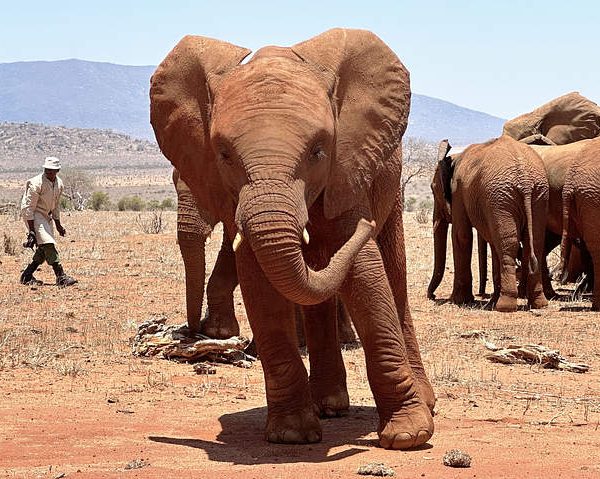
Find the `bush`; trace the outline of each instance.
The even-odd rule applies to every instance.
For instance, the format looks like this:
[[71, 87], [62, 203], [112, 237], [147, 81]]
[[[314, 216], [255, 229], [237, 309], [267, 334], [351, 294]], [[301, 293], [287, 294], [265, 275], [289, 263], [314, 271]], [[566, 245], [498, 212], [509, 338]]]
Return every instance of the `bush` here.
[[175, 206], [175, 201], [171, 198], [165, 198], [162, 202], [160, 206], [161, 209], [166, 210], [170, 210], [175, 209], [176, 205]]
[[146, 209], [152, 211], [156, 210], [161, 209], [161, 205], [159, 201], [155, 199], [151, 199], [153, 200], [149, 200], [146, 205]]
[[140, 214], [136, 219], [136, 223], [143, 232], [147, 234], [158, 234], [162, 232], [165, 226], [162, 216], [162, 211], [152, 211], [151, 216], [149, 217], [144, 217]]
[[3, 233], [3, 237], [4, 253], [8, 255], [15, 256], [20, 249], [18, 240], [12, 236], [8, 235], [7, 236], [7, 232]]
[[417, 200], [415, 197], [411, 196], [407, 198], [406, 199], [404, 203], [404, 210], [408, 212], [410, 212], [414, 211], [416, 204]]
[[139, 196], [135, 195], [136, 196], [126, 196], [121, 198], [117, 203], [117, 207], [119, 211], [141, 211], [145, 209], [146, 205], [145, 201]]
[[73, 203], [70, 198], [69, 198], [64, 195], [60, 197], [59, 204], [61, 209], [64, 210], [73, 210], [74, 208]]
[[95, 211], [106, 210], [110, 210], [110, 201], [109, 196], [106, 192], [100, 191], [94, 191], [91, 195], [88, 204], [89, 208]]

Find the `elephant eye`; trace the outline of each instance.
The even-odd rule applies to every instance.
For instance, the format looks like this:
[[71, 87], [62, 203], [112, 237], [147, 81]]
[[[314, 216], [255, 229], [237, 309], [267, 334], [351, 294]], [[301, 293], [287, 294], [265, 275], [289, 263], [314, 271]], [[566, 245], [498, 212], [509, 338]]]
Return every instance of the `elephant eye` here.
[[326, 154], [322, 147], [319, 145], [314, 147], [311, 151], [310, 158], [311, 161], [318, 162], [325, 159], [326, 158]]
[[228, 151], [224, 150], [220, 150], [218, 154], [218, 156], [219, 160], [226, 164], [230, 166], [232, 163], [232, 157], [230, 153]]

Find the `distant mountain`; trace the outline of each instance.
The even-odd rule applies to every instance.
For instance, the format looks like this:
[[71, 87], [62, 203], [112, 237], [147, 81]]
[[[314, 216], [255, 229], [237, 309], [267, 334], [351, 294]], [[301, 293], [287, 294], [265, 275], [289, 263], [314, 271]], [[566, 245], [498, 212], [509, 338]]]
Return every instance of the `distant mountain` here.
[[[149, 79], [154, 70], [155, 66], [127, 66], [78, 60], [73, 59], [47, 62], [32, 62], [0, 63], [0, 121], [11, 122], [29, 122], [72, 127], [110, 129], [139, 138], [154, 139], [149, 120]], [[407, 134], [429, 141], [436, 142], [443, 138], [449, 138], [453, 144], [466, 144], [488, 139], [500, 134], [504, 120], [428, 96], [413, 94], [413, 99]]]
[[485, 141], [491, 138], [501, 135], [505, 120], [485, 113], [461, 107], [452, 103], [424, 95], [412, 94], [411, 112], [409, 118], [409, 124], [406, 135], [418, 137], [428, 141], [438, 142], [443, 139], [448, 138], [451, 144], [455, 146]]
[[126, 66], [77, 60], [64, 60], [48, 62], [24, 62], [0, 64], [0, 121], [41, 123], [49, 125], [61, 125], [69, 127], [111, 129], [137, 137], [149, 139], [153, 137], [149, 121], [149, 100], [148, 96], [149, 78], [156, 67], [150, 66]]

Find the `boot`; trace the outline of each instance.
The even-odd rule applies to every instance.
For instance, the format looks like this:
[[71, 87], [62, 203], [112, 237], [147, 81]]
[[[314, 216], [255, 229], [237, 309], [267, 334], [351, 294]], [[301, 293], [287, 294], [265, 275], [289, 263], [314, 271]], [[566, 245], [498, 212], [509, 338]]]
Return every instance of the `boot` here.
[[52, 265], [56, 278], [56, 283], [59, 287], [63, 287], [72, 285], [78, 282], [77, 280], [70, 276], [66, 275], [61, 264], [59, 263], [55, 263]]
[[34, 261], [28, 265], [25, 269], [20, 277], [20, 283], [26, 285], [41, 285], [44, 283], [36, 279], [33, 274], [41, 264]]

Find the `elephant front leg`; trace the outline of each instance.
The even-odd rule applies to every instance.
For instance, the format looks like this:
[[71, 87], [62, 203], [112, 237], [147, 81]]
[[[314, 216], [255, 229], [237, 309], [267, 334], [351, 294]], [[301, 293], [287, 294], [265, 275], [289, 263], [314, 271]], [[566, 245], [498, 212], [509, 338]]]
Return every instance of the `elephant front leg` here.
[[208, 305], [206, 315], [201, 324], [201, 332], [211, 338], [224, 339], [241, 334], [239, 325], [235, 315], [233, 298], [233, 294], [238, 282], [237, 272], [234, 253], [228, 236], [224, 230], [221, 248], [207, 286], [207, 299]]
[[382, 448], [405, 449], [423, 444], [432, 436], [434, 427], [430, 410], [418, 394], [412, 369], [407, 357], [407, 352], [393, 296], [379, 250], [374, 240], [370, 240], [360, 252], [342, 288], [342, 297], [354, 323], [364, 349], [368, 379], [377, 405], [380, 421], [378, 431]]
[[321, 440], [322, 432], [310, 392], [308, 375], [299, 353], [296, 334], [294, 305], [279, 294], [266, 278], [248, 245], [243, 243], [236, 255], [239, 281], [246, 309], [263, 369], [265, 379], [268, 413], [265, 436], [269, 442], [280, 443], [313, 443]]
[[416, 382], [419, 395], [429, 408], [432, 414], [435, 406], [436, 398], [433, 389], [427, 377], [422, 361], [408, 300], [407, 289], [405, 246], [402, 213], [402, 203], [398, 197], [393, 209], [377, 239], [384, 263], [386, 272], [393, 294], [409, 362]]
[[346, 382], [346, 374], [340, 349], [336, 317], [337, 313], [337, 299], [334, 297], [325, 302], [317, 305], [304, 307], [304, 324], [310, 363], [310, 385], [312, 397], [322, 416], [330, 417], [339, 416], [349, 409], [349, 399]]

